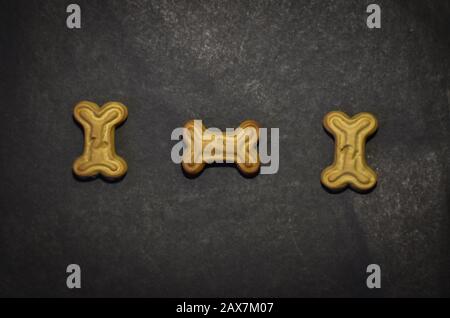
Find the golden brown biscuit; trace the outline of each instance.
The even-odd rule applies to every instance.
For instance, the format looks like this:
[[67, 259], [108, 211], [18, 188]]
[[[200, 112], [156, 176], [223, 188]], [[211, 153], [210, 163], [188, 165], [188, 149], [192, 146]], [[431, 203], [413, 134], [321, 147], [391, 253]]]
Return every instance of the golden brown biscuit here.
[[376, 117], [370, 113], [364, 112], [358, 114], [350, 118], [345, 113], [338, 111], [331, 111], [324, 117], [323, 122], [325, 129], [333, 135], [335, 140], [335, 148], [334, 163], [322, 171], [321, 177], [321, 181], [323, 185], [332, 190], [339, 190], [349, 186], [354, 189], [360, 191], [367, 191], [374, 187], [377, 181], [377, 175], [368, 165], [365, 158], [365, 147], [366, 139], [376, 131], [378, 126]]
[[126, 106], [118, 102], [109, 102], [100, 107], [96, 104], [88, 101], [82, 101], [75, 106], [74, 111], [74, 117], [78, 123], [80, 123], [84, 130], [84, 145], [83, 154], [74, 161], [73, 168], [73, 172], [80, 177], [91, 177], [100, 174], [105, 177], [110, 178], [119, 178], [124, 176], [127, 170], [127, 164], [124, 159], [116, 154], [114, 138], [116, 126], [126, 120], [128, 113]]
[[[213, 137], [202, 123], [200, 126], [194, 126], [196, 121], [190, 120], [184, 125], [185, 131], [183, 135], [183, 140], [186, 147], [185, 153], [182, 163], [183, 170], [190, 176], [196, 176], [204, 169], [206, 164], [215, 162], [218, 163], [235, 163], [242, 174], [246, 176], [253, 176], [258, 173], [260, 166], [259, 156], [257, 150], [257, 145], [259, 138], [259, 127], [258, 123], [252, 120], [247, 120], [242, 122], [234, 134], [230, 135], [217, 131]], [[218, 144], [222, 148], [222, 152], [216, 150], [220, 147], [213, 147]], [[199, 149], [196, 148], [194, 138], [198, 141]], [[207, 150], [214, 148], [211, 152]]]

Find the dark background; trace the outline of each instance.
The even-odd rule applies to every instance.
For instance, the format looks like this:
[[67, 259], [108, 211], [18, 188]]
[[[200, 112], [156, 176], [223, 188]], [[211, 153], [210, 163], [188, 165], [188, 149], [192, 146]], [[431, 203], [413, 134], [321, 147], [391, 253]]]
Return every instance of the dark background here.
[[[1, 1], [0, 100], [1, 113], [0, 194], [0, 296], [6, 296], [359, 296], [450, 296], [449, 135], [449, 1], [35, 1]], [[280, 169], [277, 175], [260, 175], [252, 179], [243, 178], [235, 168], [209, 168], [196, 180], [187, 179], [170, 158], [171, 131], [193, 118], [201, 118], [208, 127], [234, 127], [246, 119], [255, 119], [265, 127], [280, 127]], [[380, 176], [377, 188], [365, 195], [349, 190], [334, 195], [320, 186], [320, 171], [333, 161], [333, 140], [322, 129], [322, 118], [330, 110], [342, 110], [352, 115], [362, 111], [374, 112], [379, 121], [379, 132], [367, 145], [367, 160]], [[87, 182], [76, 181], [71, 172], [72, 161], [82, 152], [83, 134], [72, 118], [73, 106], [82, 99], [101, 104], [113, 100], [127, 104], [130, 118], [116, 132], [117, 152], [127, 160], [130, 170], [122, 182], [108, 183], [100, 179]], [[65, 284], [67, 264], [78, 263], [82, 269], [82, 290], [68, 290]], [[66, 5], [75, 2], [82, 7], [82, 30], [66, 29]], [[382, 7], [382, 29], [371, 30], [366, 27], [366, 5], [375, 2]], [[382, 289], [367, 290], [365, 268], [372, 262], [382, 267]]]

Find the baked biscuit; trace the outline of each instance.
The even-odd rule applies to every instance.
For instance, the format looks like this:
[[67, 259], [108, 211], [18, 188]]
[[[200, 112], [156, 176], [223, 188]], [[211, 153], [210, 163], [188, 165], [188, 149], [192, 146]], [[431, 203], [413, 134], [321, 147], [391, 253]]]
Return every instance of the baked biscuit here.
[[323, 124], [326, 130], [334, 136], [335, 142], [335, 151], [333, 164], [322, 171], [321, 177], [321, 181], [323, 185], [331, 190], [339, 190], [349, 186], [355, 190], [360, 191], [368, 191], [376, 185], [377, 179], [376, 173], [368, 166], [365, 156], [365, 145], [367, 138], [377, 130], [377, 120], [375, 116], [366, 112], [359, 113], [351, 118], [344, 113], [339, 111], [333, 111], [326, 114], [323, 120]]
[[100, 107], [96, 104], [88, 101], [82, 101], [75, 106], [74, 111], [74, 119], [84, 128], [84, 146], [82, 155], [76, 159], [73, 165], [73, 172], [80, 177], [92, 177], [99, 174], [107, 178], [115, 179], [124, 176], [127, 171], [127, 162], [115, 153], [115, 130], [116, 126], [125, 121], [128, 115], [127, 107], [118, 102], [109, 102]]
[[[233, 134], [223, 133], [217, 130], [209, 132], [200, 120], [189, 120], [184, 127], [183, 139], [185, 146], [185, 152], [183, 156], [182, 167], [185, 173], [191, 176], [196, 176], [202, 172], [206, 164], [215, 163], [235, 163], [242, 174], [246, 176], [254, 176], [259, 172], [260, 164], [259, 156], [257, 150], [257, 145], [259, 138], [259, 127], [258, 123], [252, 120], [247, 120], [241, 123]], [[195, 121], [199, 123], [196, 127]]]

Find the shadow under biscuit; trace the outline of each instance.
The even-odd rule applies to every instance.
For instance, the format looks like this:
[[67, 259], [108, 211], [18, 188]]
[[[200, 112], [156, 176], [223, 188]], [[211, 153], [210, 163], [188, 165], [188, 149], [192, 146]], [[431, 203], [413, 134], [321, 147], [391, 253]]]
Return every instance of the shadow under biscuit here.
[[111, 178], [98, 174], [94, 176], [88, 176], [86, 177], [77, 175], [72, 169], [72, 175], [75, 180], [79, 182], [90, 182], [100, 179], [107, 183], [113, 184], [122, 182], [125, 177], [128, 174], [126, 173], [120, 177], [116, 178]]
[[327, 188], [321, 181], [321, 186], [324, 190], [330, 194], [335, 195], [340, 194], [346, 190], [349, 189], [356, 193], [363, 195], [366, 195], [370, 193], [375, 190], [378, 184], [377, 182], [371, 189], [366, 190], [362, 190], [356, 189], [352, 187], [349, 185], [339, 189], [337, 189], [335, 190]]
[[251, 174], [246, 174], [241, 171], [237, 166], [236, 163], [213, 163], [209, 164], [206, 164], [204, 168], [197, 174], [194, 175], [187, 173], [183, 168], [181, 164], [180, 167], [182, 171], [184, 176], [189, 179], [195, 179], [202, 175], [203, 174], [205, 170], [213, 168], [213, 169], [218, 168], [231, 168], [238, 171], [240, 175], [247, 179], [252, 179], [257, 176], [260, 172], [260, 167], [255, 173]]

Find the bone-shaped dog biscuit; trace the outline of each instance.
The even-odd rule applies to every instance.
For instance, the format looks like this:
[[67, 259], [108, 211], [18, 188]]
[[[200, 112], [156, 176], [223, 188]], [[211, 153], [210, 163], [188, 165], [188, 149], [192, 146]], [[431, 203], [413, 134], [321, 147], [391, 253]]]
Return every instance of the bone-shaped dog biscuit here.
[[365, 157], [365, 145], [367, 138], [377, 130], [377, 120], [374, 115], [366, 112], [359, 113], [351, 118], [344, 113], [339, 111], [332, 111], [324, 116], [323, 123], [325, 129], [333, 135], [335, 139], [335, 148], [334, 163], [322, 171], [321, 177], [321, 181], [323, 185], [332, 190], [339, 190], [349, 186], [355, 190], [366, 191], [374, 187], [377, 181], [377, 174], [367, 165]]
[[[196, 126], [194, 119], [186, 123], [184, 127], [183, 141], [186, 146], [182, 166], [183, 170], [189, 175], [193, 176], [197, 175], [204, 169], [206, 164], [215, 162], [224, 163], [235, 163], [241, 173], [247, 176], [252, 176], [258, 173], [260, 166], [260, 162], [257, 150], [257, 145], [259, 138], [259, 127], [258, 123], [252, 120], [247, 120], [241, 123], [237, 130], [232, 134], [223, 133], [219, 131], [213, 134], [209, 133], [204, 125]], [[214, 145], [219, 146], [214, 148], [211, 152], [206, 151], [209, 147], [213, 147]], [[202, 149], [196, 149], [196, 140], [198, 147]], [[222, 152], [216, 150], [221, 147]]]
[[126, 106], [118, 102], [110, 102], [105, 104], [101, 107], [94, 103], [86, 101], [82, 101], [75, 106], [74, 111], [74, 117], [84, 130], [84, 147], [82, 155], [76, 159], [73, 165], [73, 171], [77, 176], [84, 177], [91, 177], [100, 174], [105, 177], [110, 178], [119, 178], [126, 174], [127, 168], [127, 164], [124, 159], [117, 155], [115, 151], [115, 127], [127, 119], [128, 112]]

